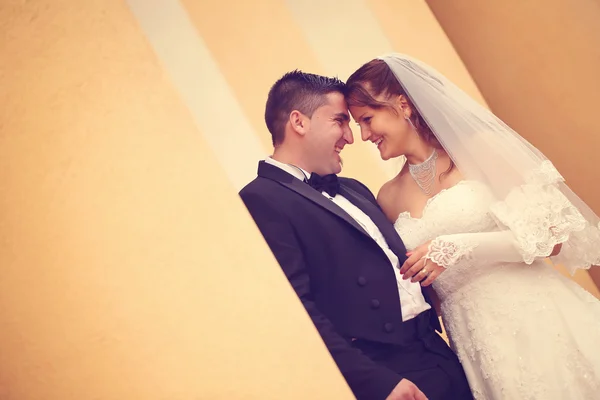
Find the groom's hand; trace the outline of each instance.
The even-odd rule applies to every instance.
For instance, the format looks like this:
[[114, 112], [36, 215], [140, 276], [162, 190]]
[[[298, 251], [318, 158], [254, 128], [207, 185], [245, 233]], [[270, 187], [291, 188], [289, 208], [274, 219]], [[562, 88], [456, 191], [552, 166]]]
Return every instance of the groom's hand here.
[[424, 393], [420, 391], [416, 385], [410, 381], [406, 379], [402, 379], [385, 400], [428, 400]]

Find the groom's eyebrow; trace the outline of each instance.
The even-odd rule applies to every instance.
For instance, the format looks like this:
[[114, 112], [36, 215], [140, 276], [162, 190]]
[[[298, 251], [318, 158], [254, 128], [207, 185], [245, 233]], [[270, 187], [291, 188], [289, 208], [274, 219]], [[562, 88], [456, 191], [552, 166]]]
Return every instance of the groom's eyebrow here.
[[343, 112], [339, 112], [334, 115], [334, 119], [342, 119], [344, 121], [349, 121], [350, 119], [349, 115], [348, 114]]

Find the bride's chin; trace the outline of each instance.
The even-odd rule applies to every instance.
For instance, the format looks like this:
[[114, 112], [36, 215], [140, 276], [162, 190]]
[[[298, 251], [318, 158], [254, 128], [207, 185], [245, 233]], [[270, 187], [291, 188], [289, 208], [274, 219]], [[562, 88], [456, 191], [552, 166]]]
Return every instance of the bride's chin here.
[[400, 157], [404, 155], [403, 153], [397, 154], [399, 153], [384, 152], [380, 152], [380, 156], [382, 160], [386, 161]]
[[390, 149], [382, 148], [380, 149], [379, 150], [381, 159], [385, 161], [390, 160], [388, 159], [394, 158], [393, 154], [388, 150]]

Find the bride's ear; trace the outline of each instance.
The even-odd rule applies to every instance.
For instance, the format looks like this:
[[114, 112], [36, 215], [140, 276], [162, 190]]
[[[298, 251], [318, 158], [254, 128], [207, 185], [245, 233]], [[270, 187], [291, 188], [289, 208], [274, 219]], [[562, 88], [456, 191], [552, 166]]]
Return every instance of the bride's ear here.
[[410, 118], [411, 114], [412, 114], [412, 110], [408, 101], [407, 97], [403, 95], [398, 95], [396, 99], [396, 105], [405, 118]]

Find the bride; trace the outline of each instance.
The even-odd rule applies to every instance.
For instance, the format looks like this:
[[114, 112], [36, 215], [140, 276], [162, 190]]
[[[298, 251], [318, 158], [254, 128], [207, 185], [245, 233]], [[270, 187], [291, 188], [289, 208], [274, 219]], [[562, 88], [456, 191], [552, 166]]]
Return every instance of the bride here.
[[539, 151], [490, 112], [429, 66], [408, 56], [393, 54], [370, 61], [352, 74], [347, 83], [347, 99], [351, 114], [360, 127], [362, 139], [375, 144], [384, 160], [405, 156], [406, 162], [400, 173], [382, 187], [377, 199], [410, 251], [401, 271], [404, 278], [419, 281], [424, 286], [432, 285], [441, 301], [441, 311], [451, 344], [461, 360], [476, 399], [598, 399], [600, 387], [600, 301], [548, 265], [547, 256], [571, 271], [600, 264], [600, 241], [599, 218], [569, 188], [551, 162]]

